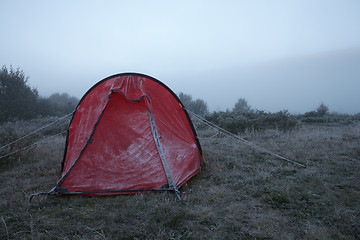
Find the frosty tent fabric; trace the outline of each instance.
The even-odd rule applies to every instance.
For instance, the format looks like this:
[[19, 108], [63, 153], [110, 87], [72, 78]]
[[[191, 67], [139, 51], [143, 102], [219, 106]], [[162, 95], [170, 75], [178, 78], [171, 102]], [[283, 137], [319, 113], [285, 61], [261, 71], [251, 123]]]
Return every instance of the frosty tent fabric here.
[[146, 75], [134, 73], [124, 73], [108, 77], [94, 85], [81, 99], [75, 111], [68, 130], [61, 177], [51, 193], [102, 195], [123, 194], [159, 190], [176, 190], [200, 171], [200, 166], [202, 151], [193, 126], [187, 113], [177, 96], [165, 85], [156, 79]]

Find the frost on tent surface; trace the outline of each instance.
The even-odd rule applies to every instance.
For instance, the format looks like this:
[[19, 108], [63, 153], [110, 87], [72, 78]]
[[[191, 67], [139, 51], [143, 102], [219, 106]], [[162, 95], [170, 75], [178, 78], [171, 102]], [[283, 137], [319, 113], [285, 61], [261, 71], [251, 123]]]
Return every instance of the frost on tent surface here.
[[137, 191], [160, 190], [166, 189], [175, 190], [200, 171], [201, 149], [190, 119], [176, 95], [167, 87], [157, 80], [146, 75], [129, 73], [116, 75], [102, 80], [87, 92], [80, 102], [70, 125], [62, 175], [54, 191], [100, 195], [107, 194], [130, 193]]

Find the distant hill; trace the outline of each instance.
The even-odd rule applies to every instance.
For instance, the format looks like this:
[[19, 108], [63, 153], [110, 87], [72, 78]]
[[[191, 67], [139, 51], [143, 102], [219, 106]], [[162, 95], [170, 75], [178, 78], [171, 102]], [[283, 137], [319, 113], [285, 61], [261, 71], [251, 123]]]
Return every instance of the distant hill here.
[[253, 65], [236, 67], [220, 72], [213, 72], [207, 76], [201, 84], [204, 88], [209, 89], [205, 85], [211, 84], [213, 89], [206, 92], [217, 97], [204, 97], [212, 110], [223, 110], [227, 108], [231, 109], [236, 101], [239, 97], [246, 98], [250, 104], [255, 108], [274, 112], [286, 109], [294, 113], [303, 113], [307, 111], [313, 110], [322, 102], [329, 106], [330, 110], [342, 113], [360, 113], [360, 48], [347, 49], [298, 57], [265, 62]]

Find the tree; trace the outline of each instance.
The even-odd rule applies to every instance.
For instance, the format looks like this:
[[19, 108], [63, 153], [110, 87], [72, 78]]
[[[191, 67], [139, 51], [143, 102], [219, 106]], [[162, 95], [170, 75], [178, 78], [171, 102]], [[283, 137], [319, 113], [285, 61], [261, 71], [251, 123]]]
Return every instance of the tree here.
[[196, 99], [196, 100], [192, 102], [192, 106], [193, 112], [201, 116], [204, 116], [208, 114], [208, 109], [207, 105], [205, 101], [201, 99]]
[[190, 108], [193, 100], [191, 95], [182, 93], [181, 91], [178, 95], [179, 98], [182, 103], [186, 108]]
[[208, 114], [209, 113], [207, 104], [206, 103], [204, 100], [200, 99], [193, 100], [192, 96], [181, 92], [178, 94], [180, 100], [186, 108], [195, 113], [201, 116], [204, 116]]
[[323, 103], [322, 102], [316, 110], [317, 115], [322, 117], [323, 116], [327, 114], [328, 114], [329, 110], [328, 106], [327, 106]]
[[235, 104], [233, 110], [233, 112], [242, 113], [248, 113], [252, 111], [250, 105], [248, 105], [247, 100], [243, 98], [239, 98], [237, 102]]
[[60, 115], [72, 112], [75, 108], [77, 105], [79, 101], [76, 97], [72, 97], [68, 95], [70, 94], [64, 93], [60, 94], [58, 93], [54, 93], [47, 99], [52, 109], [52, 113], [56, 115]]
[[11, 66], [9, 70], [4, 65], [0, 71], [0, 122], [8, 121], [16, 118], [19, 119], [29, 119], [37, 115], [37, 105], [38, 91], [34, 88], [30, 88], [27, 84], [28, 77], [26, 77], [23, 71], [18, 68], [15, 71]]
[[10, 121], [16, 119], [30, 119], [40, 115], [44, 116], [55, 115], [61, 115], [73, 112], [79, 101], [76, 97], [72, 97], [65, 93], [61, 94], [57, 93], [53, 94], [48, 98], [40, 97], [37, 90], [27, 85], [27, 81], [29, 77], [26, 77], [23, 71], [19, 69], [14, 70], [11, 66], [9, 69], [4, 66], [0, 69], [0, 122]]

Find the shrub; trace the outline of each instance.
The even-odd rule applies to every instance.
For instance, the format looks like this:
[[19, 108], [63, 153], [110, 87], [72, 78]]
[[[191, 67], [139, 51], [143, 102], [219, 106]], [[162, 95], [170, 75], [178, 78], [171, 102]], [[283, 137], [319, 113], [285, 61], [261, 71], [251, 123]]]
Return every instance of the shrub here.
[[[36, 146], [30, 146], [34, 143], [44, 138], [48, 138], [59, 133], [65, 134], [64, 130], [68, 128], [70, 117], [62, 119], [58, 122], [59, 117], [48, 117], [46, 118], [38, 118], [30, 120], [24, 120], [9, 122], [4, 123], [0, 125], [0, 169], [3, 169], [9, 166], [13, 166], [13, 163], [18, 162], [18, 160], [24, 160], [28, 155]], [[13, 141], [20, 139], [22, 137], [27, 135], [33, 132], [35, 133], [16, 142]], [[5, 145], [15, 142], [8, 146]], [[35, 131], [40, 129], [42, 130], [36, 132]], [[11, 153], [13, 154], [6, 156]]]
[[266, 129], [278, 129], [282, 131], [289, 131], [295, 128], [300, 122], [286, 110], [275, 113], [271, 113], [263, 111], [257, 110], [258, 111], [244, 112], [229, 112], [231, 111], [223, 112], [215, 112], [208, 116], [207, 115], [207, 120], [235, 134], [242, 133], [248, 130], [253, 131], [262, 131]]
[[29, 150], [25, 151], [18, 151], [28, 144], [30, 144], [30, 140], [24, 139], [24, 141], [15, 142], [15, 143], [8, 146], [6, 146], [7, 144], [12, 142], [16, 140], [20, 137], [12, 127], [6, 127], [0, 129], [0, 140], [1, 138], [0, 145], [1, 149], [0, 150], [0, 170], [6, 169], [8, 167], [21, 160], [28, 154]]
[[315, 115], [313, 114], [317, 112], [312, 111], [314, 112], [308, 112], [304, 114], [300, 115], [297, 116], [297, 119], [302, 122], [309, 124], [324, 124], [328, 125], [345, 124], [352, 124], [360, 121], [360, 114], [351, 115], [347, 114], [332, 113], [321, 116], [320, 116], [316, 114]]

